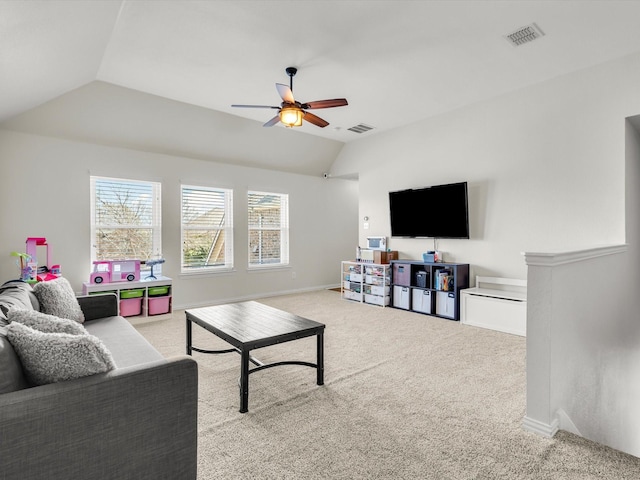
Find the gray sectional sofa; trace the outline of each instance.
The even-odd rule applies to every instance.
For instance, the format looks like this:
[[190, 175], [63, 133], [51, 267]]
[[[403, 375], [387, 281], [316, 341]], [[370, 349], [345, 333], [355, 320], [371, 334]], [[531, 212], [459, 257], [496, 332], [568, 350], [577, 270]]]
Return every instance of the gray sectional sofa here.
[[197, 446], [197, 363], [189, 357], [165, 358], [144, 339], [125, 318], [118, 316], [118, 300], [115, 295], [78, 297], [87, 333], [98, 338], [111, 354], [117, 368], [102, 373], [36, 386], [31, 385], [19, 357], [8, 338], [9, 324], [6, 313], [13, 308], [38, 310], [39, 304], [30, 285], [15, 281], [0, 286], [0, 479], [8, 480], [143, 479], [196, 479]]

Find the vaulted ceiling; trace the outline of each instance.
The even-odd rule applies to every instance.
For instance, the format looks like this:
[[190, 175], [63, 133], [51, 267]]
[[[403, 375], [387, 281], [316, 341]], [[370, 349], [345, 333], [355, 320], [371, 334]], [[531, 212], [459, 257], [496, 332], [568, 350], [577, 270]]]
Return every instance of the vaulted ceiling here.
[[[280, 105], [274, 83], [289, 83], [285, 68], [292, 65], [299, 69], [293, 83], [296, 100], [309, 101], [345, 96], [349, 106], [313, 111], [331, 124], [324, 129], [308, 124], [295, 131], [328, 140], [322, 143], [333, 156], [343, 143], [370, 136], [640, 50], [640, 1], [593, 0], [577, 1], [471, 1], [229, 0], [192, 1], [98, 0], [0, 1], [0, 120], [5, 127], [28, 130], [27, 123], [45, 125], [47, 102], [91, 104], [107, 93], [121, 97], [131, 90], [190, 112], [216, 112], [216, 119], [243, 119], [241, 131], [253, 131], [260, 139], [267, 135], [282, 136], [284, 127], [262, 128], [275, 112], [269, 109], [232, 109], [231, 104]], [[515, 48], [505, 36], [535, 22], [544, 36]], [[347, 130], [362, 123], [374, 128], [362, 134]], [[78, 123], [91, 122], [89, 114]], [[185, 153], [183, 145], [175, 151]]]

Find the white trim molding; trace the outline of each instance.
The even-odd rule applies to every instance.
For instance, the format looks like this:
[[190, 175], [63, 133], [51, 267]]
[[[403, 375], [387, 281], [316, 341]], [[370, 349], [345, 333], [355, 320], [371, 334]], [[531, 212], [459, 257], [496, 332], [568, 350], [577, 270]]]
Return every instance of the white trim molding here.
[[528, 252], [523, 252], [527, 266], [543, 266], [548, 267], [583, 261], [594, 258], [623, 253], [627, 252], [627, 244], [621, 244], [619, 245], [603, 246], [580, 250], [550, 253]]
[[535, 433], [544, 437], [549, 438], [553, 437], [557, 432], [559, 428], [559, 423], [557, 418], [554, 418], [550, 424], [546, 424], [537, 420], [531, 418], [525, 415], [522, 422], [522, 427], [526, 430]]

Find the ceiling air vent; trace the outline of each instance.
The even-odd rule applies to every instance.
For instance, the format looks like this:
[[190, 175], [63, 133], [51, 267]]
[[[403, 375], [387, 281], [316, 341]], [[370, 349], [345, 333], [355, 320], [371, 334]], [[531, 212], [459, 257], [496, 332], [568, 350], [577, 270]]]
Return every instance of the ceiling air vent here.
[[373, 129], [374, 127], [364, 124], [359, 124], [357, 125], [347, 129], [347, 130], [360, 134], [366, 132]]
[[505, 37], [512, 45], [516, 47], [535, 40], [545, 35], [539, 27], [534, 23], [532, 24], [522, 27], [511, 33], [505, 36]]

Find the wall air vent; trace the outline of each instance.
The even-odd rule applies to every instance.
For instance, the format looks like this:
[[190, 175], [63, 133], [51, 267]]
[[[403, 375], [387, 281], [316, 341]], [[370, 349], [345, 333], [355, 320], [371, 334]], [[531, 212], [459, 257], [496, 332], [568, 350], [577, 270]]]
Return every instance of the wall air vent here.
[[534, 23], [523, 27], [522, 27], [513, 32], [509, 34], [505, 35], [505, 37], [512, 45], [516, 47], [535, 40], [545, 35], [539, 27]]
[[364, 124], [359, 124], [357, 125], [347, 129], [347, 130], [360, 134], [366, 132], [373, 129], [374, 127]]

